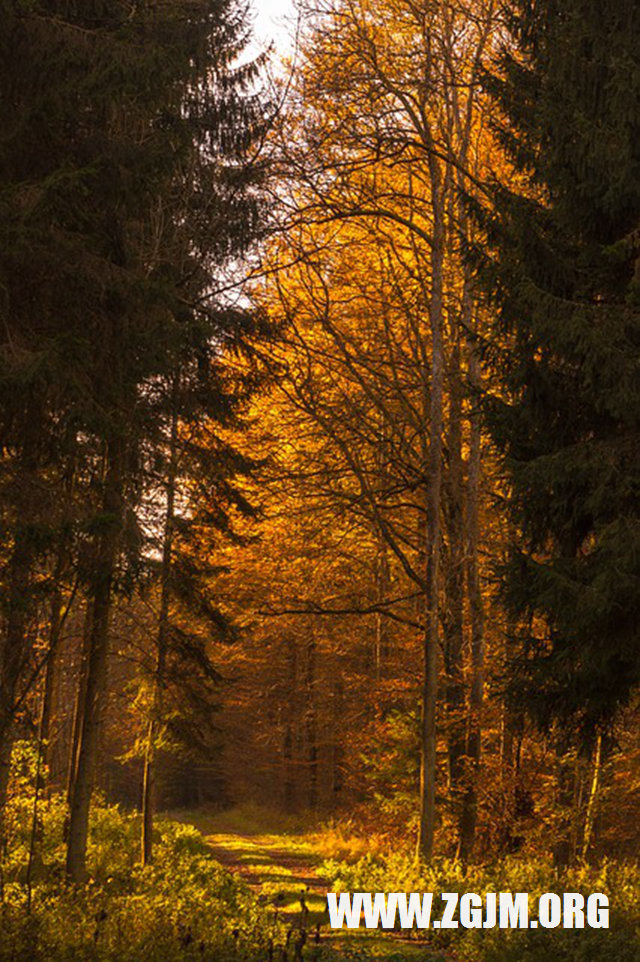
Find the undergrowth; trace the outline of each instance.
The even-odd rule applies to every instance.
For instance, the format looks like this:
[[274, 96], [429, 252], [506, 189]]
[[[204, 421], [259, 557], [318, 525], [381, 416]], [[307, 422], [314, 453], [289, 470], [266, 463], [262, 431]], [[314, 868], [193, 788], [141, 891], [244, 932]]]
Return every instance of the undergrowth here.
[[354, 862], [327, 860], [319, 869], [330, 881], [333, 892], [434, 892], [433, 918], [440, 918], [445, 904], [439, 900], [440, 893], [528, 892], [533, 918], [538, 897], [545, 892], [579, 892], [586, 896], [594, 892], [608, 894], [610, 903], [610, 927], [597, 929], [503, 929], [499, 928], [422, 930], [413, 933], [443, 951], [470, 962], [637, 962], [640, 958], [640, 870], [639, 866], [606, 862], [596, 868], [585, 866], [557, 874], [548, 860], [520, 860], [510, 856], [491, 865], [463, 867], [459, 862], [448, 860], [435, 861], [432, 866], [418, 865], [413, 857], [399, 853], [375, 856], [370, 854]]
[[[93, 807], [88, 855], [89, 883], [84, 886], [68, 886], [64, 874], [64, 827], [66, 808], [62, 797], [41, 800], [33, 846], [33, 775], [28, 752], [17, 766], [7, 820], [8, 843], [2, 866], [3, 893], [0, 909], [0, 962], [286, 962], [355, 962], [371, 958], [402, 960], [420, 958], [482, 962], [637, 962], [640, 958], [640, 868], [607, 861], [596, 868], [582, 867], [558, 876], [547, 860], [507, 858], [490, 865], [462, 867], [458, 861], [438, 860], [427, 868], [406, 852], [385, 850], [383, 838], [361, 836], [348, 821], [305, 830], [298, 820], [247, 807], [223, 814], [201, 813], [197, 821], [204, 831], [226, 830], [239, 838], [251, 835], [257, 858], [278, 840], [272, 881], [257, 898], [247, 885], [216, 862], [204, 837], [186, 820], [157, 820], [154, 865], [143, 868], [138, 864], [140, 817], [104, 803]], [[609, 895], [611, 908], [609, 929], [531, 930], [488, 929], [414, 930], [410, 940], [389, 940], [389, 933], [341, 932], [314, 944], [315, 917], [306, 910], [306, 932], [285, 913], [277, 898], [291, 887], [286, 868], [278, 864], [277, 853], [291, 849], [316, 856], [310, 860], [335, 892], [435, 892], [433, 918], [440, 917], [439, 892], [529, 892], [531, 906], [543, 891], [603, 892]]]
[[30, 885], [27, 870], [31, 821], [27, 805], [22, 812], [20, 802], [12, 806], [8, 846], [3, 865], [3, 898], [0, 910], [0, 962], [188, 962], [196, 959], [202, 962], [258, 962], [272, 955], [274, 945], [286, 938], [281, 926], [271, 913], [259, 905], [249, 887], [216, 863], [202, 836], [191, 826], [161, 820], [157, 825], [154, 865], [143, 868], [137, 864], [139, 845], [139, 817], [108, 805], [93, 808], [88, 856], [89, 882], [84, 886], [70, 886], [65, 882], [63, 828], [65, 809], [61, 797], [54, 797], [41, 805], [36, 858], [33, 862]]

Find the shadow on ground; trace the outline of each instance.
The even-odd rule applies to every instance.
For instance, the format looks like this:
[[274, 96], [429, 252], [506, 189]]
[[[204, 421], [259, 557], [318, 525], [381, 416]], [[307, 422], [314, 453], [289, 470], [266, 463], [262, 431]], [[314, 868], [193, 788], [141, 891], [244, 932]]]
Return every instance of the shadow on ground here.
[[[446, 957], [423, 943], [393, 931], [330, 929], [325, 897], [330, 882], [319, 873], [324, 857], [305, 843], [304, 838], [293, 834], [266, 833], [243, 824], [241, 830], [235, 830], [225, 813], [217, 814], [191, 812], [179, 814], [172, 813], [172, 818], [193, 824], [205, 837], [215, 858], [229, 870], [242, 877], [254, 891], [260, 903], [273, 910], [290, 929], [303, 928], [309, 933], [310, 943], [305, 958], [313, 958], [320, 962], [366, 962], [371, 959], [377, 962], [444, 962]], [[453, 962], [449, 954], [446, 962]]]

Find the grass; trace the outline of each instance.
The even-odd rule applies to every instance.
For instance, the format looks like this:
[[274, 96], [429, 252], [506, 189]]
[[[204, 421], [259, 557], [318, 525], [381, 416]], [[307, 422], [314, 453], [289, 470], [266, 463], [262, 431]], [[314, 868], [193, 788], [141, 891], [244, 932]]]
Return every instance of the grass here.
[[[274, 913], [274, 919], [288, 928], [303, 927], [311, 934], [305, 957], [320, 962], [363, 962], [369, 958], [380, 962], [437, 962], [446, 959], [441, 953], [417, 941], [396, 933], [362, 929], [333, 931], [328, 926], [325, 893], [331, 881], [321, 877], [321, 868], [328, 858], [355, 860], [372, 850], [371, 839], [360, 838], [349, 823], [324, 825], [314, 824], [310, 818], [288, 816], [272, 810], [244, 805], [224, 812], [196, 810], [171, 813], [173, 819], [194, 825], [205, 835], [215, 857], [246, 880], [257, 894], [258, 903]], [[315, 929], [320, 926], [320, 944], [313, 944]], [[382, 849], [380, 840], [374, 839], [375, 851]]]
[[228, 836], [252, 836], [258, 845], [271, 845], [284, 848], [322, 860], [329, 859], [355, 861], [366, 855], [383, 854], [389, 847], [389, 841], [383, 836], [370, 833], [365, 836], [348, 820], [321, 822], [313, 812], [290, 815], [276, 810], [248, 803], [220, 812], [210, 809], [186, 810], [169, 813], [171, 818], [193, 824], [205, 835]]
[[[301, 924], [302, 916], [308, 930], [318, 923], [322, 925], [320, 946], [307, 945], [304, 958], [316, 962], [360, 962], [369, 959], [387, 962], [462, 960], [473, 962], [630, 962], [640, 960], [640, 918], [638, 912], [640, 881], [637, 867], [612, 863], [592, 868], [584, 866], [559, 878], [545, 858], [506, 858], [490, 864], [463, 868], [458, 862], [439, 858], [429, 867], [416, 863], [412, 852], [390, 847], [383, 837], [360, 836], [349, 822], [324, 826], [278, 814], [245, 806], [223, 813], [182, 813], [182, 817], [205, 830], [214, 853], [222, 852], [221, 862], [232, 865], [259, 892], [259, 900], [289, 927]], [[542, 891], [604, 891], [611, 894], [611, 930], [452, 930], [406, 933], [362, 929], [331, 931], [326, 924], [324, 889], [318, 875], [330, 891], [477, 891], [529, 891], [533, 898]], [[316, 876], [315, 883], [308, 887], [308, 876]]]
[[42, 803], [43, 830], [31, 890], [31, 905], [27, 900], [25, 868], [29, 842], [29, 806], [20, 799], [13, 799], [8, 844], [3, 866], [3, 896], [1, 908], [0, 962], [186, 962], [193, 959], [202, 962], [264, 962], [271, 946], [283, 945], [285, 927], [238, 876], [230, 873], [214, 859], [210, 847], [193, 826], [158, 819], [154, 864], [143, 869], [138, 865], [140, 817], [113, 806], [95, 806], [92, 811], [88, 865], [91, 877], [88, 885], [75, 887], [64, 884], [64, 799], [55, 797]]

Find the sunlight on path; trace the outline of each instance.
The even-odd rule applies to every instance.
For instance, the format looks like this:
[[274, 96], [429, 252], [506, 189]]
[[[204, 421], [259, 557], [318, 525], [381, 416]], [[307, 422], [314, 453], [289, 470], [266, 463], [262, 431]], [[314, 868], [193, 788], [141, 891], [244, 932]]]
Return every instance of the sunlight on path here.
[[288, 837], [271, 835], [253, 836], [220, 833], [206, 836], [217, 859], [232, 871], [241, 875], [258, 894], [261, 901], [272, 904], [275, 910], [294, 915], [306, 912], [309, 916], [309, 922], [324, 921], [326, 900], [327, 882], [316, 874], [316, 866], [320, 859], [309, 852], [297, 850], [295, 842]]
[[324, 858], [299, 836], [293, 835], [255, 832], [244, 826], [241, 832], [223, 817], [199, 812], [182, 813], [180, 820], [191, 822], [206, 838], [216, 859], [230, 871], [241, 876], [254, 891], [262, 904], [272, 907], [282, 920], [293, 929], [303, 927], [308, 931], [310, 943], [315, 943], [321, 950], [318, 958], [327, 962], [366, 962], [369, 958], [381, 962], [456, 962], [453, 955], [446, 956], [422, 943], [418, 943], [398, 933], [366, 930], [334, 931], [329, 928], [325, 897], [329, 881], [318, 874]]

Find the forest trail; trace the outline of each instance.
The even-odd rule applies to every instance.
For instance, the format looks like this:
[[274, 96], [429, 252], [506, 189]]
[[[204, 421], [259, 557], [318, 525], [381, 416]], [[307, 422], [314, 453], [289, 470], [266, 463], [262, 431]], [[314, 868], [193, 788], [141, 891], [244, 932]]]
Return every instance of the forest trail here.
[[241, 876], [254, 891], [261, 902], [271, 905], [274, 910], [297, 919], [303, 914], [307, 915], [307, 925], [323, 924], [324, 920], [328, 881], [318, 874], [318, 868], [321, 858], [307, 851], [297, 849], [291, 838], [285, 836], [269, 835], [252, 836], [240, 833], [215, 833], [205, 836], [216, 859], [231, 871]]
[[454, 962], [455, 956], [408, 938], [397, 932], [378, 930], [331, 930], [326, 909], [326, 896], [330, 881], [322, 876], [321, 868], [326, 856], [312, 848], [303, 836], [236, 826], [222, 815], [190, 812], [188, 816], [178, 816], [180, 821], [189, 821], [205, 836], [215, 858], [228, 870], [242, 877], [253, 890], [262, 904], [271, 908], [291, 929], [306, 928], [309, 944], [318, 944], [323, 948], [321, 959], [341, 962], [346, 958], [365, 962], [370, 958], [378, 962]]
[[261, 903], [273, 906], [274, 910], [295, 918], [304, 912], [308, 915], [307, 927], [325, 922], [326, 894], [329, 882], [318, 872], [325, 856], [311, 849], [303, 837], [270, 829], [266, 831], [262, 827], [236, 818], [233, 813], [212, 814], [197, 811], [185, 813], [172, 813], [173, 818], [191, 823], [203, 834], [217, 861], [230, 871], [242, 877], [253, 890]]

